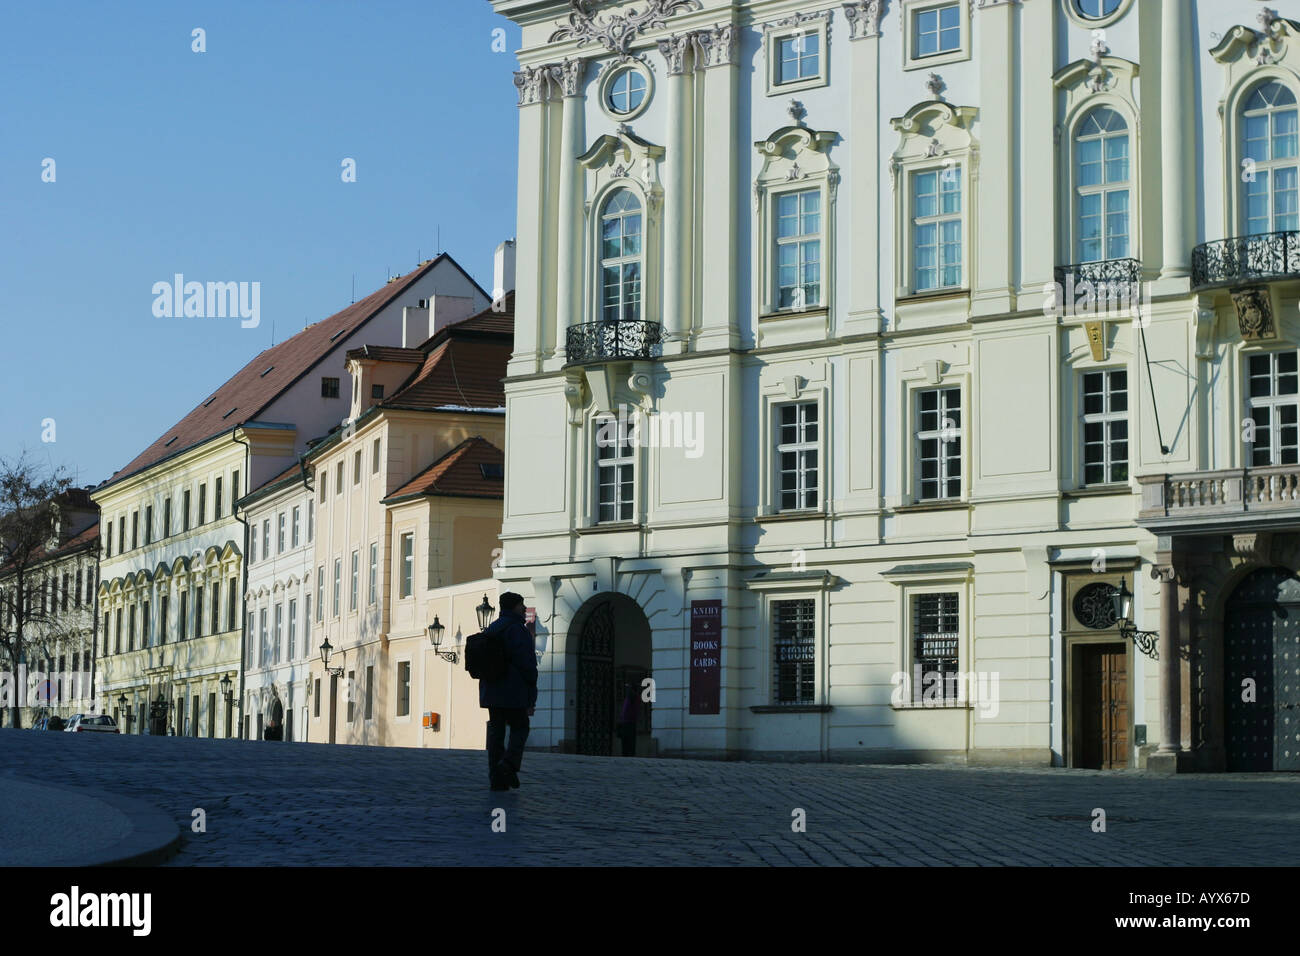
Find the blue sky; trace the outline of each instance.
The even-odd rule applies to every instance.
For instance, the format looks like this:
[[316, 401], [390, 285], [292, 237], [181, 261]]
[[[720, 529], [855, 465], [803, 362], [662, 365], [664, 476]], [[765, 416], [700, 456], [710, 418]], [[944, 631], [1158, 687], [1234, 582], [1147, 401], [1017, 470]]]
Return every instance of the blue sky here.
[[[448, 251], [489, 291], [495, 245], [515, 235], [517, 112], [512, 76], [519, 31], [482, 0], [76, 0], [7, 5], [0, 35], [0, 325], [6, 361], [0, 429], [0, 457], [24, 450], [74, 471], [81, 484], [97, 483], [122, 466], [262, 349], [337, 311], [360, 298], [439, 251]], [[261, 282], [261, 323], [249, 329], [233, 318], [155, 318], [151, 286], [180, 272], [189, 280]], [[345, 157], [356, 161], [356, 183], [340, 178]], [[192, 51], [194, 28], [206, 31], [206, 53]], [[55, 442], [42, 442], [44, 419], [55, 421]], [[54, 159], [55, 182], [41, 181], [46, 158]], [[505, 29], [505, 53], [492, 50], [497, 28]]]

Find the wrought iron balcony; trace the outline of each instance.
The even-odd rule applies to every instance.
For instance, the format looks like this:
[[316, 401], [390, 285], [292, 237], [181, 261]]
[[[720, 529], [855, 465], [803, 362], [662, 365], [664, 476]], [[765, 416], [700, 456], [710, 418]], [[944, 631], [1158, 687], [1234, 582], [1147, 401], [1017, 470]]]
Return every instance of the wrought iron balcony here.
[[587, 323], [569, 327], [566, 331], [566, 366], [621, 360], [648, 360], [657, 357], [662, 341], [660, 323], [638, 320], [610, 320]]
[[1142, 272], [1141, 261], [1133, 258], [1124, 258], [1077, 263], [1055, 267], [1055, 279], [1058, 289], [1060, 313], [1065, 315], [1088, 314], [1111, 314], [1135, 309], [1140, 302]]
[[1265, 526], [1281, 521], [1300, 522], [1300, 465], [1287, 465], [1163, 475], [1139, 476], [1143, 499], [1138, 518], [1139, 524], [1154, 529], [1190, 526], [1240, 528]]
[[1300, 278], [1300, 231], [1282, 231], [1246, 236], [1241, 236], [1205, 243], [1194, 248], [1192, 255], [1192, 287], [1197, 290], [1246, 284], [1253, 282]]

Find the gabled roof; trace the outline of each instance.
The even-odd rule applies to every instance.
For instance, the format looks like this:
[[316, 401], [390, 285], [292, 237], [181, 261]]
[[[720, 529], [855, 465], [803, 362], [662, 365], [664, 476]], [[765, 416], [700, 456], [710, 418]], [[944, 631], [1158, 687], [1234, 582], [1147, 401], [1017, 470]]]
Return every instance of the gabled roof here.
[[441, 496], [491, 498], [503, 498], [504, 480], [501, 476], [504, 465], [504, 452], [480, 436], [473, 436], [465, 440], [383, 500], [384, 505], [422, 496]]
[[449, 254], [443, 253], [330, 317], [314, 324], [276, 346], [264, 350], [220, 387], [206, 400], [168, 430], [126, 466], [113, 474], [100, 488], [113, 484], [141, 471], [168, 457], [206, 441], [244, 422], [255, 420], [263, 410], [334, 351], [335, 343], [344, 341], [446, 260], [473, 282]]
[[418, 349], [400, 347], [368, 345], [364, 345], [359, 348], [350, 349], [346, 354], [347, 359], [373, 359], [378, 361], [419, 363], [423, 361], [425, 354]]

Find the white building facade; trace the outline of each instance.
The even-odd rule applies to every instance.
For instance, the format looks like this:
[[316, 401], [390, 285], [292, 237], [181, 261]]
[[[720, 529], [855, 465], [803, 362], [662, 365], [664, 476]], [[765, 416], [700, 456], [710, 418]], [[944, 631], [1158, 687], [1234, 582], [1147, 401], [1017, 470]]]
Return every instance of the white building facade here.
[[[1300, 343], [1297, 159], [1300, 25], [1256, 0], [856, 0], [644, 0], [640, 3], [491, 0], [522, 28], [515, 350], [508, 376], [503, 588], [522, 592], [537, 615], [543, 684], [530, 744], [608, 754], [626, 688], [642, 688], [637, 753], [1184, 769], [1300, 769], [1299, 636], [1285, 610], [1298, 591], [1296, 343]], [[1250, 681], [1269, 696], [1236, 701]]]

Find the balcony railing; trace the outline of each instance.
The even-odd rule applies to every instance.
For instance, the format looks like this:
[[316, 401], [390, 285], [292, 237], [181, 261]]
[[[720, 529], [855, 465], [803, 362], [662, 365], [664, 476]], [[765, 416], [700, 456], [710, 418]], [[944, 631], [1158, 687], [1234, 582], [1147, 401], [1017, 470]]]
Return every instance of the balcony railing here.
[[1125, 312], [1136, 308], [1140, 302], [1142, 272], [1141, 261], [1133, 258], [1123, 258], [1062, 265], [1055, 268], [1055, 280], [1059, 290], [1059, 307], [1063, 315], [1088, 314], [1107, 315]]
[[1142, 487], [1142, 503], [1139, 522], [1174, 518], [1193, 521], [1254, 513], [1257, 517], [1287, 511], [1291, 517], [1300, 517], [1300, 464], [1241, 469], [1195, 472], [1186, 474], [1141, 476], [1138, 480]]
[[587, 323], [569, 327], [566, 331], [566, 366], [618, 360], [646, 360], [655, 358], [662, 343], [660, 323], [638, 320], [613, 320]]
[[1192, 288], [1197, 289], [1232, 286], [1254, 282], [1293, 278], [1300, 278], [1300, 231], [1282, 231], [1269, 233], [1236, 237], [1205, 243], [1194, 248], [1192, 255]]

